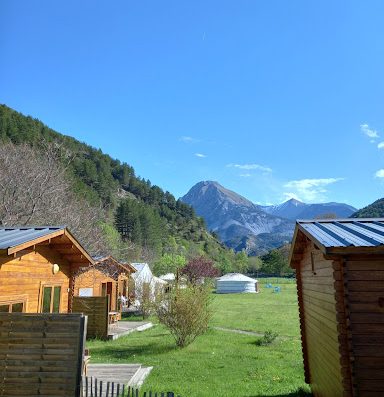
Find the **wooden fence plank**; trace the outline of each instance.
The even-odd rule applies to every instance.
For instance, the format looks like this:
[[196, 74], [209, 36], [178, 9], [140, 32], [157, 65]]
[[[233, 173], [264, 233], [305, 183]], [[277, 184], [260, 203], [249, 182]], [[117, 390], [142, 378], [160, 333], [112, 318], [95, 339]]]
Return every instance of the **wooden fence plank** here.
[[87, 338], [93, 338], [108, 339], [108, 321], [109, 296], [103, 297], [73, 297], [72, 313], [82, 313], [88, 317], [87, 326]]
[[0, 371], [3, 375], [0, 379], [0, 395], [23, 395], [24, 391], [29, 395], [42, 395], [80, 397], [81, 393], [81, 377], [83, 358], [83, 346], [86, 329], [86, 317], [80, 314], [38, 314], [16, 313], [0, 313]]

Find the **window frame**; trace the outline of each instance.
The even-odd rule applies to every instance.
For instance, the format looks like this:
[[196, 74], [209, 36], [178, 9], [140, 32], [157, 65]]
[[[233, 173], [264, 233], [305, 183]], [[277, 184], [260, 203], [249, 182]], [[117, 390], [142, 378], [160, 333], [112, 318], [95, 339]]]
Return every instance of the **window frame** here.
[[[57, 313], [61, 313], [62, 305], [63, 286], [64, 282], [40, 282], [39, 298], [38, 313], [45, 313], [50, 314]], [[44, 289], [47, 288], [51, 288], [50, 308], [50, 312], [43, 312], [43, 307]], [[54, 300], [54, 288], [56, 287], [60, 287], [59, 305], [58, 312], [52, 312]]]
[[[7, 299], [0, 299], [0, 306], [3, 306], [8, 305], [9, 307], [8, 313], [12, 313], [12, 305], [21, 303], [23, 305], [22, 312], [23, 313], [27, 312], [26, 311], [27, 305], [27, 295], [19, 295], [21, 296], [17, 296], [11, 297]], [[21, 312], [16, 312], [19, 313]]]

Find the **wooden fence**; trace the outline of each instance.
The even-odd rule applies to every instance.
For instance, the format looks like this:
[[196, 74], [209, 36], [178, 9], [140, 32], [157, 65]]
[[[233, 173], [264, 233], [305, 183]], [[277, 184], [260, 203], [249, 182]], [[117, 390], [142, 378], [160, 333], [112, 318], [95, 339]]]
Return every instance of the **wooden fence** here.
[[0, 313], [0, 396], [26, 396], [35, 397], [39, 396], [52, 397], [64, 396], [69, 397], [81, 397], [81, 379], [86, 327], [86, 317], [79, 314], [37, 314], [15, 313]]
[[82, 313], [88, 316], [87, 333], [87, 338], [99, 338], [105, 340], [108, 338], [108, 330], [109, 296], [103, 297], [74, 297], [73, 300], [72, 313]]
[[141, 391], [138, 388], [127, 386], [112, 382], [103, 382], [93, 378], [87, 377], [83, 377], [83, 393], [82, 397], [181, 397], [172, 392], [163, 392]]

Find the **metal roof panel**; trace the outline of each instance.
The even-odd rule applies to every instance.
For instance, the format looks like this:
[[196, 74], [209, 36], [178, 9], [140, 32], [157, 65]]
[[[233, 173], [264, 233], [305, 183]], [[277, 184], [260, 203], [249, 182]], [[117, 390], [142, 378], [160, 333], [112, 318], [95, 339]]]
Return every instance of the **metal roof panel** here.
[[29, 227], [7, 228], [0, 228], [0, 249], [8, 249], [25, 243], [50, 234], [53, 232], [64, 229], [64, 226], [45, 226], [43, 227]]
[[346, 247], [350, 246], [359, 247], [372, 247], [384, 245], [384, 224], [382, 218], [366, 218], [362, 219], [356, 218], [348, 219], [316, 220], [298, 220], [297, 222], [305, 231], [311, 235], [326, 248], [335, 247]]

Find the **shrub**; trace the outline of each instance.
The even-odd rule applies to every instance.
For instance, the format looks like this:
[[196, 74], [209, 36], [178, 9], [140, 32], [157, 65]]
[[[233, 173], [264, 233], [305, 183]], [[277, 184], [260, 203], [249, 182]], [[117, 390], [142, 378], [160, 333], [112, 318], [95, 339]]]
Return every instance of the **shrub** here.
[[177, 346], [184, 347], [194, 341], [196, 337], [202, 334], [208, 329], [208, 325], [211, 315], [210, 305], [211, 301], [211, 295], [209, 289], [203, 286], [189, 285], [187, 287], [181, 288], [177, 286], [168, 293], [164, 293], [158, 296], [156, 301], [155, 308], [156, 313], [161, 324], [165, 325], [175, 339]]
[[258, 346], [265, 346], [271, 344], [275, 339], [279, 335], [271, 330], [267, 330], [266, 332], [265, 330], [263, 337], [258, 338], [255, 343]]

